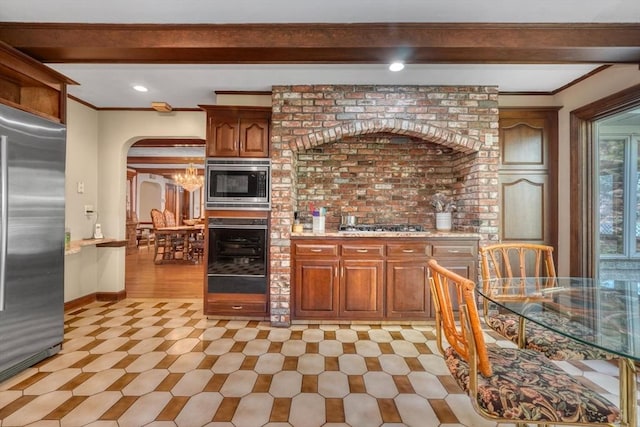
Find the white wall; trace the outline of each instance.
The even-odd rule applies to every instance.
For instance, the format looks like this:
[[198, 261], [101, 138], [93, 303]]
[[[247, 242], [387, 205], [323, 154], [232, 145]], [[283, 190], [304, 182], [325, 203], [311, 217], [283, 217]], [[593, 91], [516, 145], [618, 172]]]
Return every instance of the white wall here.
[[[67, 223], [71, 228], [73, 240], [88, 237], [93, 223], [85, 218], [83, 208], [85, 204], [94, 204], [98, 213], [104, 236], [123, 239], [125, 235], [126, 184], [126, 157], [129, 147], [136, 141], [143, 138], [205, 138], [205, 111], [163, 113], [153, 112], [107, 111], [98, 112], [73, 101], [68, 101], [68, 118], [66, 211]], [[500, 96], [499, 106], [561, 106], [559, 113], [559, 150], [558, 271], [561, 276], [569, 273], [569, 195], [571, 190], [569, 180], [569, 115], [571, 111], [629, 87], [640, 83], [640, 72], [637, 65], [616, 65], [589, 78], [553, 96]], [[65, 264], [65, 301], [96, 292], [118, 292], [124, 289], [125, 248], [89, 248], [79, 254], [67, 256]], [[76, 192], [77, 181], [85, 182], [85, 191], [82, 195]], [[223, 101], [219, 104], [242, 104], [229, 100]], [[252, 99], [253, 106], [259, 104]], [[264, 96], [261, 100], [268, 105]]]
[[[98, 156], [98, 139], [97, 134], [98, 112], [74, 101], [69, 100], [67, 104], [68, 112], [66, 161], [66, 182], [65, 195], [66, 207], [65, 211], [66, 219], [66, 225], [70, 227], [72, 241], [92, 237], [92, 228], [96, 217], [88, 218], [84, 215], [84, 205], [92, 205], [98, 210], [98, 172], [97, 168]], [[79, 182], [84, 184], [84, 193], [79, 193], [76, 188]]]
[[[126, 157], [129, 147], [136, 141], [143, 138], [205, 138], [206, 115], [204, 111], [166, 113], [119, 111], [99, 112], [72, 100], [68, 100], [68, 120], [66, 182], [66, 224], [71, 228], [72, 240], [80, 240], [91, 236], [95, 217], [87, 219], [84, 214], [84, 205], [93, 204], [99, 215], [98, 220], [101, 224], [103, 233], [108, 238], [124, 239], [126, 217]], [[65, 302], [98, 292], [119, 292], [125, 289], [124, 278], [125, 248], [97, 248], [89, 245], [76, 254], [65, 255]], [[84, 182], [84, 194], [77, 193], [78, 181]]]
[[[98, 204], [100, 208], [100, 221], [104, 236], [120, 239], [125, 238], [126, 206], [126, 158], [129, 147], [138, 140], [146, 138], [197, 138], [204, 139], [206, 135], [206, 115], [204, 111], [160, 113], [153, 111], [103, 111], [99, 113], [98, 128], [98, 198]], [[118, 292], [124, 290], [125, 256], [125, 248], [100, 248], [98, 252], [98, 291], [103, 292]]]
[[137, 189], [138, 201], [136, 208], [136, 212], [138, 213], [138, 217], [141, 222], [151, 222], [151, 217], [150, 213], [153, 208], [163, 211], [165, 207], [165, 179], [161, 179], [152, 178], [147, 174], [139, 174], [140, 182]]
[[[68, 113], [66, 163], [65, 208], [65, 222], [71, 231], [71, 239], [76, 240], [91, 237], [95, 217], [85, 217], [84, 212], [84, 205], [92, 205], [98, 210], [98, 172], [97, 164], [98, 140], [97, 136], [98, 122], [98, 112], [72, 100], [68, 100], [67, 105]], [[64, 298], [65, 302], [97, 292], [97, 276], [98, 266], [97, 249], [93, 247], [86, 247], [80, 252], [65, 256], [65, 275]], [[84, 183], [84, 193], [78, 193], [77, 187], [78, 182]]]

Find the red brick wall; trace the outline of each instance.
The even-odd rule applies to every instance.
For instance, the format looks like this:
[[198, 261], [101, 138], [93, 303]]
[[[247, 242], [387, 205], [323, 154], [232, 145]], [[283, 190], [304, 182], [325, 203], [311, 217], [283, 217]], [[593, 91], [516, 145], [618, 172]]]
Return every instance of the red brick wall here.
[[311, 222], [309, 211], [311, 204], [315, 207], [322, 206], [327, 208], [326, 230], [337, 230], [341, 220], [341, 214], [347, 213], [355, 215], [359, 224], [418, 224], [431, 229], [435, 227], [431, 196], [437, 192], [453, 194], [456, 181], [454, 166], [455, 152], [451, 149], [415, 138], [405, 138], [406, 142], [393, 142], [400, 138], [365, 135], [360, 137], [347, 137], [333, 143], [323, 145], [298, 153], [296, 173], [297, 207], [303, 222]]
[[[313, 85], [309, 86], [277, 86], [272, 88], [272, 207], [270, 257], [271, 322], [275, 325], [290, 324], [290, 234], [294, 210], [306, 210], [311, 199], [317, 205], [328, 206], [331, 214], [328, 227], [336, 226], [340, 214], [337, 210], [348, 200], [354, 200], [354, 185], [357, 216], [380, 222], [398, 222], [393, 207], [379, 211], [385, 220], [381, 221], [370, 209], [390, 203], [398, 209], [398, 214], [418, 223], [433, 224], [433, 213], [430, 209], [429, 195], [442, 188], [454, 196], [458, 209], [455, 214], [454, 225], [457, 230], [481, 233], [482, 240], [496, 240], [498, 221], [497, 184], [498, 136], [498, 89], [494, 87]], [[407, 149], [386, 141], [396, 137], [408, 137], [412, 141]], [[334, 187], [343, 172], [349, 189]], [[326, 173], [320, 178], [310, 177], [310, 166]], [[359, 178], [352, 173], [359, 168], [374, 176]], [[379, 196], [379, 200], [371, 202], [365, 195]], [[310, 190], [319, 178], [321, 186]], [[389, 165], [389, 170], [379, 170], [381, 165]], [[416, 212], [411, 213], [412, 206], [417, 207]]]

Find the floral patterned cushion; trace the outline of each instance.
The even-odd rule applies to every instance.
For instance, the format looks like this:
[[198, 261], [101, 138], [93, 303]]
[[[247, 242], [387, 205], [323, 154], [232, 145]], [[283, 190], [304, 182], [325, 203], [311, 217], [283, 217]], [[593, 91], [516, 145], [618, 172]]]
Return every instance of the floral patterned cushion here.
[[[553, 360], [587, 360], [614, 359], [615, 355], [581, 343], [552, 331], [533, 322], [529, 321], [525, 326], [525, 348], [542, 352], [549, 358]], [[518, 342], [518, 316], [511, 314], [492, 314], [486, 317], [486, 323], [494, 330], [506, 338], [516, 343]], [[576, 335], [587, 336], [590, 330], [581, 324], [548, 312], [538, 314], [548, 322], [563, 323], [565, 327], [571, 328]]]
[[[478, 392], [476, 397], [479, 407], [487, 414], [492, 417], [526, 422], [530, 421], [556, 423], [613, 423], [619, 419], [619, 410], [615, 405], [597, 393], [587, 388], [537, 351], [501, 348], [488, 348], [489, 358], [494, 374], [488, 378], [478, 375]], [[460, 386], [469, 394], [469, 365], [451, 347], [445, 351], [445, 363]]]

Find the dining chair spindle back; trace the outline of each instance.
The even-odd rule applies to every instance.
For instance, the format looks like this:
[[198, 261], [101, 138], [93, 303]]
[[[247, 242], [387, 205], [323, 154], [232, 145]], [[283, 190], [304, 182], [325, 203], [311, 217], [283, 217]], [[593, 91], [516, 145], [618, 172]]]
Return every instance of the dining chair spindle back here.
[[[473, 405], [480, 414], [493, 421], [544, 425], [551, 424], [564, 425], [600, 425], [613, 426], [619, 419], [619, 410], [614, 404], [564, 371], [541, 353], [533, 350], [514, 348], [488, 347], [484, 339], [484, 333], [476, 304], [475, 283], [439, 265], [436, 260], [429, 260], [428, 265], [439, 340], [443, 335], [450, 346], [442, 349], [447, 367], [459, 385], [470, 397]], [[459, 301], [459, 307], [454, 307], [453, 301]]]

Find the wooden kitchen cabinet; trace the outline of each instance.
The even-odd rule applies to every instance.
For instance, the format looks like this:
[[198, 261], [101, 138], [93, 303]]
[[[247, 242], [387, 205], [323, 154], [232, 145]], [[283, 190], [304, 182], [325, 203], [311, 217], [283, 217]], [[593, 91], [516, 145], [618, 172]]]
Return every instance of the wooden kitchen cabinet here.
[[314, 317], [332, 317], [338, 315], [338, 277], [339, 261], [332, 259], [310, 259], [297, 262], [295, 275], [299, 285], [295, 294], [295, 312], [296, 316], [313, 318]]
[[294, 243], [293, 253], [297, 260], [294, 269], [294, 275], [296, 283], [296, 288], [294, 294], [294, 316], [301, 318], [334, 318], [338, 316], [339, 293], [339, 269], [338, 246], [334, 244], [318, 244], [312, 242]]
[[0, 91], [0, 103], [34, 114], [55, 122], [66, 123], [67, 86], [79, 84], [7, 44], [0, 42]]
[[386, 280], [386, 317], [395, 319], [410, 318], [423, 318], [432, 317], [430, 293], [428, 279], [428, 268], [427, 264], [430, 246], [427, 242], [409, 242], [395, 243], [387, 243]]
[[442, 265], [465, 277], [477, 280], [478, 238], [427, 238], [361, 238], [345, 237], [341, 238], [306, 238], [292, 239], [292, 254], [293, 268], [292, 285], [293, 317], [299, 319], [353, 320], [383, 320], [387, 319], [422, 320], [433, 317], [429, 283], [428, 260], [434, 258]]
[[260, 158], [269, 156], [269, 132], [271, 109], [262, 107], [236, 107], [214, 106], [199, 106], [207, 111], [207, 148], [206, 153], [208, 157], [243, 157]]
[[466, 278], [477, 281], [478, 244], [476, 240], [445, 239], [431, 239], [432, 249], [431, 257], [437, 260], [440, 265]]
[[356, 244], [342, 243], [341, 248], [342, 259], [340, 263], [341, 272], [339, 285], [340, 293], [338, 314], [340, 318], [351, 319], [375, 319], [380, 318], [384, 315], [383, 304], [384, 274], [384, 244]]

